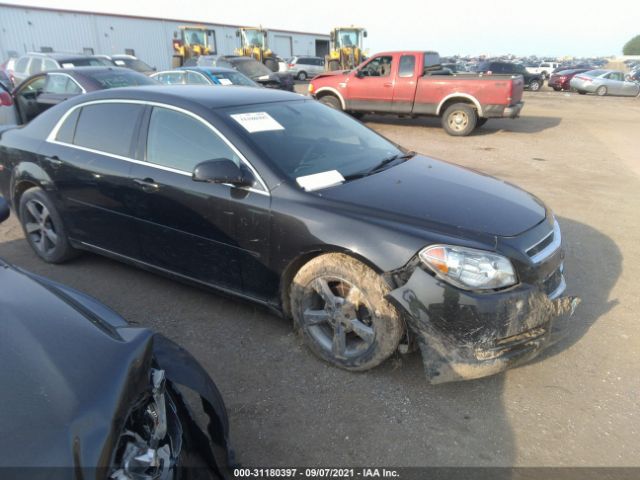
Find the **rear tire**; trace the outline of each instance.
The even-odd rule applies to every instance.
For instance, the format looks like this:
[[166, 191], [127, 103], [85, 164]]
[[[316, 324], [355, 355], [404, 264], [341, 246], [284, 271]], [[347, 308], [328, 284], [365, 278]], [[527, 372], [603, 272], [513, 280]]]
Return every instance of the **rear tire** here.
[[302, 267], [296, 275], [290, 287], [291, 310], [295, 323], [310, 350], [320, 358], [338, 367], [352, 371], [368, 370], [380, 364], [396, 351], [404, 331], [404, 327], [400, 312], [384, 298], [389, 292], [389, 287], [379, 275], [369, 267], [349, 256], [343, 254], [331, 253], [314, 258]]
[[297, 79], [301, 81], [305, 81], [308, 78], [306, 72], [302, 71], [298, 73], [297, 78]]
[[318, 101], [323, 104], [328, 106], [331, 108], [342, 111], [342, 105], [340, 101], [336, 96], [329, 94], [330, 95], [325, 95], [321, 97]]
[[538, 80], [534, 80], [530, 83], [529, 88], [530, 90], [536, 92], [540, 90], [541, 86], [541, 82]]
[[25, 191], [20, 198], [18, 215], [26, 238], [35, 253], [47, 263], [62, 263], [78, 255], [78, 251], [71, 246], [68, 240], [66, 229], [59, 213], [47, 194], [40, 187], [34, 187]]
[[475, 128], [478, 120], [478, 116], [476, 110], [468, 104], [461, 103], [457, 103], [448, 107], [443, 114], [441, 121], [443, 127], [448, 134], [454, 136], [468, 136]]
[[606, 96], [608, 92], [607, 87], [603, 85], [597, 88], [596, 93], [599, 96]]

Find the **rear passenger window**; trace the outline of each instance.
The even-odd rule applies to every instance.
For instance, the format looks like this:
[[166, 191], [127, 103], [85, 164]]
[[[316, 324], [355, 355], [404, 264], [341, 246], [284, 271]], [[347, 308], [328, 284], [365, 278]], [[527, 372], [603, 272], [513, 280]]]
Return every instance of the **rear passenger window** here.
[[72, 144], [78, 117], [79, 117], [80, 109], [76, 109], [67, 117], [59, 129], [55, 139], [57, 141], [65, 143]]
[[45, 71], [58, 69], [58, 66], [55, 61], [52, 60], [47, 58], [48, 59], [44, 59], [44, 69]]
[[169, 109], [155, 107], [152, 112], [148, 129], [147, 148], [147, 161], [152, 163], [186, 172], [192, 172], [195, 166], [203, 161], [224, 158], [230, 159], [239, 165], [241, 160], [228, 145], [215, 133], [201, 122], [190, 116]]
[[406, 56], [401, 56], [399, 66], [399, 77], [413, 77], [415, 70], [415, 56], [411, 55], [404, 55]]
[[43, 63], [41, 58], [33, 58], [29, 68], [29, 73], [32, 74], [38, 73], [42, 71], [42, 63]]
[[16, 62], [15, 71], [20, 72], [20, 73], [25, 72], [28, 64], [29, 58], [27, 57], [22, 57]]
[[105, 103], [82, 107], [76, 128], [73, 144], [103, 152], [127, 157], [131, 156], [131, 149], [135, 127], [143, 110], [142, 105], [122, 103]]

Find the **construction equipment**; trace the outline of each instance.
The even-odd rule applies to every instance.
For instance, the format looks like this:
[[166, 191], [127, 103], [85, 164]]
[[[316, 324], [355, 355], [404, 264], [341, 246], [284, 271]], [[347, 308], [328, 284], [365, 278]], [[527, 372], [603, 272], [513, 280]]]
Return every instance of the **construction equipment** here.
[[268, 31], [260, 27], [242, 27], [236, 31], [236, 36], [240, 38], [241, 46], [235, 50], [236, 55], [251, 57], [262, 63], [273, 72], [278, 72], [278, 62], [276, 59], [276, 54], [268, 48]]
[[337, 27], [332, 30], [330, 36], [330, 53], [325, 58], [325, 70], [329, 71], [342, 70], [349, 70], [354, 68], [364, 60], [363, 39], [367, 37], [367, 31], [363, 28], [352, 26], [348, 27]]
[[195, 56], [208, 55], [212, 53], [215, 49], [213, 38], [214, 32], [206, 27], [194, 26], [179, 26], [177, 31], [174, 32], [173, 47], [174, 53], [172, 59], [172, 68], [181, 67], [188, 59]]

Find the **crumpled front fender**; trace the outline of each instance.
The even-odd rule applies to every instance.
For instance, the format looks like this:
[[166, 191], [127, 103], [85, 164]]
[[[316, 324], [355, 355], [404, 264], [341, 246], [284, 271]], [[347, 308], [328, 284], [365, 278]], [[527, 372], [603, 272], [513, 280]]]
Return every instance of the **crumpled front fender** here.
[[562, 297], [551, 301], [539, 288], [532, 286], [521, 286], [507, 291], [491, 293], [465, 292], [450, 286], [417, 267], [405, 284], [390, 292], [390, 299], [403, 310], [411, 333], [415, 336], [421, 351], [427, 380], [433, 384], [479, 378], [495, 374], [531, 359], [566, 333], [568, 322], [580, 301], [577, 297]]

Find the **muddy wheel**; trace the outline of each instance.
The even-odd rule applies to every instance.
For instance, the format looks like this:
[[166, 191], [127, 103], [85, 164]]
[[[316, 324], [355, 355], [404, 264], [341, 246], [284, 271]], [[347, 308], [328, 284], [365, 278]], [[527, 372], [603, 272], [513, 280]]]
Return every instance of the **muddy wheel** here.
[[290, 288], [291, 311], [295, 322], [310, 350], [323, 360], [341, 368], [354, 371], [366, 370], [377, 366], [397, 350], [403, 331], [403, 323], [397, 310], [384, 298], [390, 289], [379, 275], [367, 266], [349, 256], [341, 254], [326, 254], [313, 259], [303, 266], [294, 278]]
[[475, 129], [478, 118], [476, 111], [474, 108], [467, 104], [461, 103], [457, 103], [448, 107], [445, 111], [442, 117], [442, 126], [448, 134], [455, 136], [465, 136], [470, 134]]
[[606, 96], [607, 94], [607, 87], [603, 85], [597, 88], [596, 93], [599, 96]]
[[46, 193], [41, 188], [35, 187], [24, 192], [20, 198], [19, 209], [19, 219], [28, 242], [38, 256], [48, 263], [62, 263], [76, 256], [78, 252], [69, 243], [66, 230], [64, 226], [60, 215]]
[[342, 106], [340, 101], [336, 96], [329, 94], [330, 95], [325, 95], [321, 97], [318, 101], [323, 104], [335, 109], [340, 110], [342, 110]]

